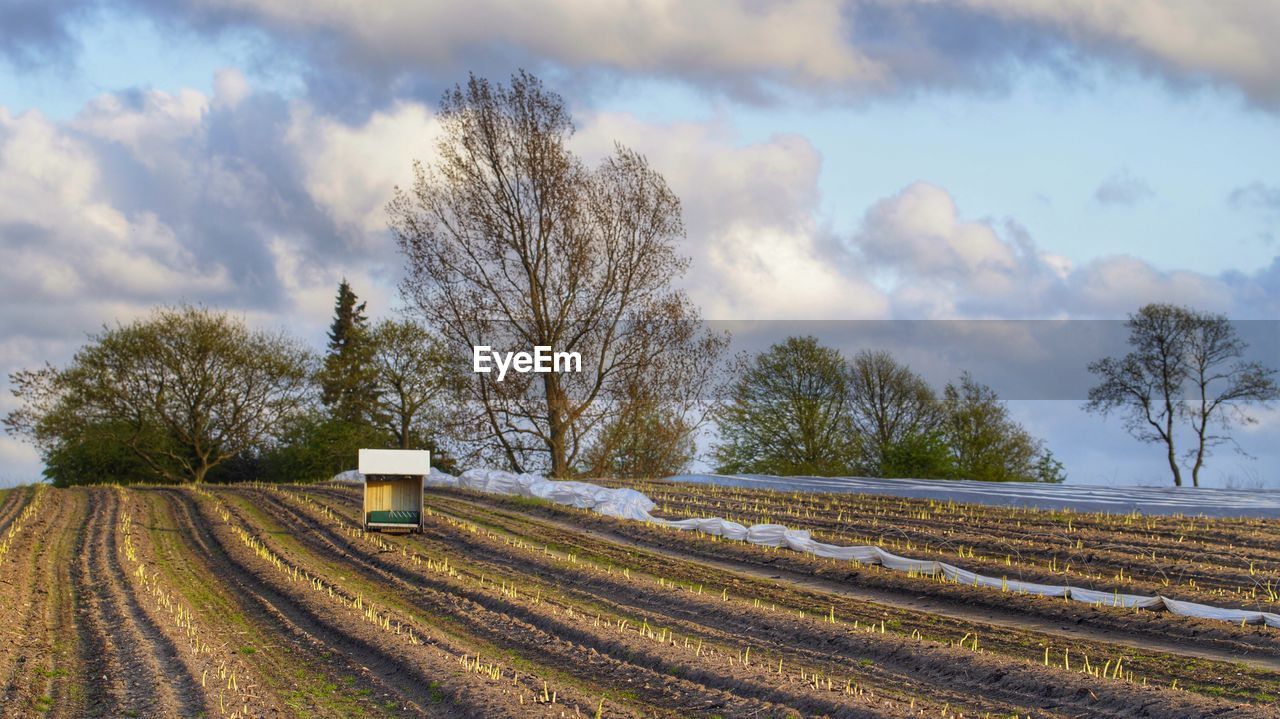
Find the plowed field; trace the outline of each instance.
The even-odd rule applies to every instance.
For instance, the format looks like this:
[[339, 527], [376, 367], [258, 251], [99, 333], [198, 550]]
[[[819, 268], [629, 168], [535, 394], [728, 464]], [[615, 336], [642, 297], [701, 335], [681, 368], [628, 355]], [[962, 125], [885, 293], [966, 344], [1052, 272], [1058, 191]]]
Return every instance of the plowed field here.
[[[1280, 717], [1280, 631], [982, 590], [599, 516], [546, 503], [429, 489], [425, 532], [418, 535], [365, 534], [360, 528], [360, 490], [338, 485], [303, 486], [18, 488], [0, 496], [0, 717], [112, 717], [503, 717]], [[841, 544], [876, 542], [910, 556], [939, 557], [986, 573], [1128, 591], [1149, 591], [1228, 606], [1276, 606], [1272, 592], [1280, 565], [1280, 528], [1258, 520], [1155, 519], [957, 506], [881, 497], [786, 494], [652, 483], [635, 485], [655, 498], [664, 517], [719, 515], [741, 521], [778, 521]]]

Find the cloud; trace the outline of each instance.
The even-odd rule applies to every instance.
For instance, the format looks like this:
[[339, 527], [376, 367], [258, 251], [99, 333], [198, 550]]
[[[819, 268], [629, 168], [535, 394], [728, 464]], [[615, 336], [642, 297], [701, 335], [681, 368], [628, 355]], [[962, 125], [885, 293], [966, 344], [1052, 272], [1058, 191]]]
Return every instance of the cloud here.
[[1131, 206], [1151, 197], [1155, 194], [1145, 179], [1135, 176], [1125, 169], [1109, 177], [1101, 183], [1094, 193], [1094, 199], [1102, 205], [1125, 206]]
[[[921, 181], [871, 205], [850, 241], [850, 248], [865, 272], [880, 279], [892, 294], [895, 316], [940, 318], [1006, 312], [1010, 296], [1028, 293], [1045, 295], [1048, 287], [1061, 283], [1068, 264], [1064, 258], [1038, 253], [1023, 229], [1009, 222], [1002, 230], [990, 221], [961, 219], [956, 202], [944, 188]], [[1023, 303], [1021, 310], [1033, 310]]]
[[1234, 189], [1228, 196], [1228, 204], [1237, 209], [1260, 211], [1280, 218], [1280, 187], [1269, 185], [1259, 181], [1255, 181], [1248, 184]]
[[776, 135], [764, 141], [738, 145], [731, 130], [717, 122], [649, 124], [625, 114], [601, 113], [587, 118], [574, 146], [587, 157], [597, 157], [611, 150], [614, 140], [642, 152], [682, 199], [687, 236], [682, 250], [693, 259], [693, 268], [684, 283], [693, 299], [702, 305], [705, 315], [714, 319], [861, 318], [886, 316], [887, 298], [850, 264], [834, 233], [819, 218], [821, 154], [805, 139], [794, 135]]
[[672, 1], [579, 3], [553, 0], [520, 3], [490, 0], [460, 6], [426, 5], [408, 0], [380, 3], [377, 8], [333, 0], [237, 0], [225, 3], [246, 19], [308, 43], [340, 39], [343, 58], [397, 73], [412, 67], [429, 67], [455, 74], [466, 68], [488, 69], [493, 63], [545, 65], [573, 73], [610, 73], [681, 79], [750, 99], [776, 97], [784, 90], [843, 100], [926, 87], [998, 88], [1013, 68], [1032, 62], [1071, 77], [1086, 57], [1140, 69], [1179, 84], [1206, 82], [1237, 87], [1255, 103], [1274, 107], [1280, 99], [1280, 51], [1272, 39], [1280, 34], [1280, 7], [1248, 0], [1194, 0], [1175, 4], [1147, 1], [1111, 4], [1082, 0], [1048, 3], [1031, 0], [852, 0], [842, 3], [800, 0], [762, 5], [741, 0], [718, 3], [681, 3]]
[[[99, 96], [68, 122], [53, 121], [34, 111], [15, 114], [0, 106], [0, 246], [5, 260], [0, 269], [0, 375], [48, 361], [63, 363], [86, 336], [107, 324], [130, 321], [165, 303], [200, 302], [241, 314], [258, 326], [274, 328], [287, 323], [292, 331], [310, 338], [321, 334], [338, 280], [347, 275], [378, 314], [389, 310], [398, 262], [384, 230], [379, 246], [366, 223], [351, 223], [317, 188], [314, 159], [332, 157], [336, 143], [307, 144], [297, 138], [322, 138], [325, 133], [306, 129], [319, 121], [312, 113], [273, 96], [254, 94], [236, 73], [220, 73], [213, 96], [193, 92], [128, 91]], [[6, 389], [0, 399], [0, 413], [13, 408]], [[340, 186], [356, 197], [354, 182]], [[332, 176], [334, 168], [319, 166], [319, 171]]]
[[18, 68], [27, 69], [46, 64], [62, 65], [73, 55], [77, 45], [68, 26], [84, 10], [87, 3], [82, 0], [11, 0], [0, 5], [0, 57], [7, 60]]
[[567, 0], [536, 0], [532, 2], [481, 0], [463, 5], [443, 5], [397, 0], [373, 6], [336, 0], [239, 0], [229, 4], [245, 17], [308, 42], [323, 36], [340, 41], [343, 55], [366, 66], [401, 71], [408, 67], [428, 67], [454, 75], [498, 59], [505, 63], [547, 63], [570, 70], [599, 70], [652, 76], [696, 78], [709, 84], [747, 86], [761, 79], [812, 88], [846, 84], [867, 85], [879, 82], [882, 70], [846, 42], [846, 17], [839, 5], [819, 0], [793, 0], [768, 5], [736, 0], [721, 3], [639, 2], [612, 0], [584, 4]]
[[214, 294], [231, 289], [224, 268], [200, 268], [194, 256], [169, 227], [148, 211], [125, 213], [104, 199], [104, 187], [109, 181], [95, 160], [92, 144], [30, 111], [16, 117], [0, 108], [0, 236], [6, 249], [6, 261], [0, 267], [0, 296], [4, 301], [7, 327], [31, 325], [33, 330], [53, 331], [59, 323], [40, 321], [73, 302], [124, 300], [150, 303], [189, 292]]
[[651, 78], [680, 81], [749, 102], [849, 102], [939, 88], [982, 92], [1001, 91], [1023, 67], [1041, 67], [1071, 81], [1099, 66], [1138, 70], [1175, 88], [1209, 86], [1238, 89], [1252, 104], [1276, 110], [1280, 99], [1280, 5], [1252, 0], [1203, 0], [1100, 3], [1093, 0], [879, 0], [683, 3], [671, 0], [577, 2], [573, 0], [481, 0], [460, 4], [389, 0], [371, 4], [330, 0], [60, 0], [11, 3], [0, 11], [0, 54], [18, 64], [72, 60], [79, 17], [105, 8], [164, 22], [168, 27], [216, 36], [239, 29], [267, 39], [276, 64], [296, 66], [308, 85], [311, 101], [351, 120], [400, 96], [428, 100], [469, 71], [501, 77], [520, 65], [583, 90], [617, 91], [618, 79]]
[[1104, 255], [1079, 264], [1038, 247], [1028, 231], [1013, 220], [964, 219], [953, 197], [944, 188], [920, 181], [872, 205], [848, 241], [850, 251], [866, 275], [877, 279], [889, 294], [894, 318], [1122, 318], [1150, 301], [1186, 304], [1240, 318], [1272, 317], [1280, 292], [1280, 259], [1266, 270], [1250, 274], [1238, 272], [1215, 276], [1188, 270], [1163, 270], [1143, 259], [1125, 255]]
[[[1130, 64], [1179, 84], [1206, 82], [1238, 88], [1255, 103], [1275, 109], [1280, 105], [1280, 47], [1273, 41], [1280, 33], [1280, 5], [1252, 0], [1186, 0], [1174, 3], [1143, 0], [1107, 4], [1093, 0], [1059, 0], [1051, 3], [1034, 0], [954, 0], [960, 5], [993, 20], [1028, 26], [1072, 47], [1079, 54], [1121, 64]], [[932, 0], [922, 0], [921, 4], [929, 8], [938, 4]]]
[[763, 5], [745, 1], [688, 4], [671, 1], [577, 3], [564, 0], [525, 2], [490, 0], [460, 6], [426, 5], [408, 0], [380, 3], [376, 9], [339, 1], [239, 0], [222, 3], [244, 20], [300, 41], [322, 65], [331, 57], [322, 49], [337, 39], [342, 61], [394, 77], [424, 67], [455, 76], [467, 68], [490, 72], [520, 64], [577, 75], [614, 75], [674, 78], [757, 102], [799, 93], [824, 101], [842, 101], [927, 88], [999, 89], [1016, 68], [1033, 63], [1072, 78], [1089, 58], [1122, 67], [1134, 67], [1180, 85], [1206, 83], [1237, 87], [1256, 104], [1275, 107], [1280, 100], [1280, 51], [1272, 41], [1280, 32], [1280, 7], [1246, 0], [1196, 0], [1174, 4], [1145, 1], [1108, 5], [1086, 0], [1046, 3], [1033, 0], [852, 0], [842, 3], [797, 0]]
[[407, 186], [413, 179], [411, 163], [413, 159], [428, 159], [434, 156], [440, 129], [439, 123], [428, 108], [418, 103], [402, 102], [373, 114], [358, 125], [350, 125], [318, 113], [311, 108], [301, 107], [296, 111], [286, 134], [287, 142], [301, 163], [303, 184], [309, 194], [350, 237], [377, 238], [386, 228], [385, 206], [397, 185]]

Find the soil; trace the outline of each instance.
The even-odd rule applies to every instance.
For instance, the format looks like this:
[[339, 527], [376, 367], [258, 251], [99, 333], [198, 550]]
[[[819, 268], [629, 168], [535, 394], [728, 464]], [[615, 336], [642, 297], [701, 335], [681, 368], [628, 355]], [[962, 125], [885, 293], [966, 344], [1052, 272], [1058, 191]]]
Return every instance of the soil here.
[[[204, 716], [209, 717], [850, 717], [1269, 717], [1279, 715], [1280, 655], [1277, 633], [1218, 626], [1161, 614], [1118, 611], [995, 593], [631, 523], [620, 522], [553, 505], [457, 492], [429, 491], [422, 534], [386, 535], [361, 531], [359, 493], [336, 485], [242, 487], [20, 488], [0, 494], [0, 539], [10, 547], [0, 558], [0, 717]], [[1249, 574], [1269, 577], [1272, 528], [1250, 523], [1183, 520], [1119, 537], [1123, 520], [1075, 514], [1064, 532], [1059, 513], [966, 514], [965, 527], [947, 526], [949, 516], [972, 511], [882, 501], [854, 519], [848, 500], [786, 495], [793, 526], [809, 521], [815, 532], [862, 532], [893, 520], [911, 540], [940, 554], [944, 535], [988, 554], [1016, 539], [1035, 558], [1073, 541], [1096, 545], [1094, 568], [1138, 556], [1168, 531], [1194, 537], [1195, 547], [1169, 547], [1169, 563], [1227, 583]], [[776, 498], [713, 492], [702, 499], [659, 487], [673, 516], [734, 500], [739, 514], [782, 515]], [[1219, 556], [1216, 542], [1239, 541], [1255, 565]], [[818, 515], [834, 506], [838, 524]]]

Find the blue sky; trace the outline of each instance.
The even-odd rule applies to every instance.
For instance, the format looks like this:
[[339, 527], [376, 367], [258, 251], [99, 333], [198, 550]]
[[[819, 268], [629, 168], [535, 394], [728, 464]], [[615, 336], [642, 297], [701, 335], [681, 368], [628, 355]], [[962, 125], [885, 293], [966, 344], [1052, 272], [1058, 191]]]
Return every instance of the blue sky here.
[[[7, 257], [0, 371], [65, 360], [88, 332], [161, 303], [198, 300], [237, 311], [259, 325], [290, 327], [318, 344], [337, 279], [350, 276], [378, 314], [394, 308], [400, 263], [381, 223], [381, 208], [415, 156], [430, 160], [434, 101], [470, 70], [499, 79], [521, 65], [541, 74], [576, 109], [579, 150], [588, 157], [616, 139], [645, 152], [684, 200], [692, 269], [681, 281], [709, 317], [719, 319], [1120, 318], [1146, 301], [1179, 301], [1245, 319], [1275, 319], [1280, 305], [1280, 55], [1270, 47], [1280, 27], [1280, 10], [1247, 1], [1101, 6], [1074, 0], [1049, 5], [1018, 0], [783, 2], [763, 8], [747, 1], [692, 6], [668, 3], [482, 2], [451, 8], [388, 1], [373, 12], [342, 0], [155, 3], [148, 0], [18, 1], [0, 12], [0, 191], [0, 245]], [[1025, 411], [1076, 478], [1148, 479], [1152, 449], [1122, 438], [1099, 451], [1095, 421], [1061, 410]], [[34, 479], [40, 466], [31, 448], [0, 437], [0, 481]], [[1280, 422], [1270, 415], [1246, 442], [1260, 458], [1244, 466], [1271, 482]], [[1220, 478], [1239, 473], [1236, 457], [1222, 457]]]

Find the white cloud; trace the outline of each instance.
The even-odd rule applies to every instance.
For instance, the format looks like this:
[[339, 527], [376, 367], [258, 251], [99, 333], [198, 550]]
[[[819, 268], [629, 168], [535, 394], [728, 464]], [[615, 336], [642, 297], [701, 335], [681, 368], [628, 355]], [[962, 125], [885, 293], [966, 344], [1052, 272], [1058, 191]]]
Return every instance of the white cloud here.
[[[521, 67], [609, 87], [619, 77], [672, 78], [753, 101], [807, 97], [820, 102], [843, 102], [934, 87], [986, 91], [1007, 86], [1010, 74], [1030, 65], [1071, 77], [1090, 63], [1137, 69], [1177, 87], [1211, 85], [1237, 88], [1255, 105], [1280, 110], [1280, 7], [1265, 0], [841, 0], [681, 2], [677, 0], [475, 0], [465, 3], [389, 0], [367, 3], [335, 0], [66, 0], [0, 8], [0, 23], [12, 31], [0, 36], [0, 55], [19, 66], [71, 64], [76, 52], [75, 36], [88, 8], [107, 7], [123, 14], [139, 12], [170, 25], [221, 38], [226, 31], [249, 31], [269, 39], [260, 49], [279, 54], [269, 61], [299, 70], [313, 93], [336, 109], [384, 101], [406, 87], [437, 92], [443, 77], [454, 81], [470, 70], [490, 77]], [[219, 98], [230, 106], [244, 96], [244, 85], [228, 74], [217, 81]]]
[[96, 161], [92, 147], [65, 128], [52, 123], [33, 111], [15, 117], [0, 107], [0, 216], [6, 259], [0, 267], [0, 296], [5, 297], [8, 312], [19, 312], [30, 303], [46, 304], [51, 301], [100, 301], [119, 296], [151, 301], [181, 293], [226, 290], [229, 286], [225, 272], [196, 269], [193, 257], [169, 228], [148, 212], [125, 213], [105, 198], [103, 174]]
[[[682, 251], [693, 258], [693, 268], [683, 284], [708, 317], [726, 319], [817, 317], [876, 318], [888, 311], [884, 296], [859, 276], [842, 270], [830, 233], [817, 220], [819, 154], [807, 140], [796, 136], [777, 136], [765, 142], [735, 145], [731, 132], [719, 122], [648, 124], [629, 114], [601, 113], [583, 117], [571, 146], [591, 163], [598, 162], [618, 141], [645, 154], [682, 200], [687, 236]], [[385, 207], [396, 184], [406, 185], [412, 180], [410, 160], [432, 161], [441, 128], [433, 113], [421, 104], [401, 102], [355, 126], [296, 107], [287, 139], [300, 158], [309, 195], [339, 225], [380, 241], [386, 226]]]
[[234, 107], [252, 94], [252, 88], [247, 79], [241, 71], [235, 68], [224, 68], [216, 73], [214, 79], [214, 101], [219, 104], [230, 107]]
[[916, 182], [892, 197], [876, 202], [868, 211], [857, 243], [867, 258], [876, 263], [893, 268], [909, 270], [912, 277], [930, 277], [961, 280], [997, 291], [1004, 289], [1010, 275], [1019, 268], [1017, 248], [999, 237], [991, 225], [984, 222], [960, 221], [954, 200], [944, 189], [925, 182]]
[[306, 189], [334, 220], [358, 236], [376, 235], [386, 229], [385, 205], [391, 198], [395, 185], [408, 186], [412, 181], [412, 159], [427, 160], [435, 155], [440, 127], [433, 113], [422, 104], [403, 102], [374, 114], [358, 127], [319, 115], [302, 105], [295, 112], [286, 138], [302, 165]]
[[1243, 317], [1266, 316], [1273, 291], [1268, 289], [1272, 270], [1252, 275], [1212, 276], [1189, 270], [1161, 270], [1147, 260], [1124, 255], [1101, 256], [1076, 266], [1064, 257], [1040, 250], [1026, 230], [1014, 222], [963, 218], [952, 196], [943, 188], [919, 181], [872, 205], [849, 242], [852, 253], [862, 262], [862, 271], [878, 279], [890, 294], [895, 318], [1122, 318], [1148, 302], [1172, 302]]
[[839, 84], [874, 85], [881, 81], [883, 70], [847, 43], [847, 16], [839, 4], [820, 0], [790, 0], [763, 4], [740, 0], [693, 4], [676, 0], [606, 0], [584, 3], [571, 0], [478, 0], [463, 4], [420, 3], [412, 0], [354, 3], [343, 0], [223, 0], [201, 4], [234, 10], [265, 25], [291, 33], [315, 33], [344, 42], [350, 59], [375, 65], [430, 67], [460, 71], [482, 55], [516, 55], [566, 66], [685, 77], [696, 76], [712, 82], [755, 84], [760, 78], [811, 87]]
[[892, 290], [896, 315], [940, 318], [1001, 313], [1011, 295], [1031, 290], [1041, 292], [1061, 275], [1062, 259], [1042, 257], [1019, 227], [1009, 226], [1003, 236], [991, 222], [962, 219], [953, 197], [942, 187], [919, 181], [872, 205], [850, 243], [866, 270], [882, 277]]
[[1127, 0], [1123, 2], [1099, 2], [1095, 0], [946, 0], [1002, 19], [1027, 22], [1056, 30], [1083, 52], [1107, 55], [1130, 55], [1149, 68], [1181, 81], [1209, 80], [1237, 86], [1254, 99], [1273, 106], [1280, 102], [1280, 46], [1274, 39], [1280, 36], [1280, 4], [1251, 0], [1182, 0], [1174, 3], [1161, 0]]
[[1103, 316], [1131, 312], [1146, 303], [1165, 302], [1195, 306], [1200, 309], [1223, 312], [1236, 310], [1236, 302], [1229, 286], [1220, 279], [1192, 271], [1160, 271], [1147, 261], [1131, 256], [1116, 255], [1094, 259], [1070, 275], [1068, 300], [1076, 312]]
[[[305, 147], [289, 147], [284, 134], [290, 126], [288, 105], [276, 102], [272, 122], [260, 123], [264, 109], [224, 72], [214, 99], [193, 91], [125, 93], [98, 97], [70, 122], [55, 122], [34, 111], [16, 115], [0, 106], [0, 300], [0, 376], [49, 361], [63, 364], [87, 336], [107, 325], [130, 321], [165, 303], [198, 302], [245, 314], [257, 326], [287, 328], [310, 339], [322, 336], [338, 280], [349, 276], [377, 315], [389, 311], [396, 283], [379, 262], [395, 261], [389, 242], [379, 249], [388, 255], [377, 260], [342, 249], [361, 244], [364, 227], [353, 227], [346, 241], [332, 242], [342, 231], [324, 223], [324, 196], [311, 197], [299, 179]], [[6, 439], [0, 449], [5, 455], [30, 459], [30, 453]], [[0, 391], [0, 415], [14, 407], [6, 387]], [[361, 167], [359, 153], [347, 157], [353, 167]], [[319, 252], [327, 240], [340, 249]], [[336, 193], [344, 197], [353, 186], [349, 182]]]
[[[677, 0], [477, 0], [467, 3], [426, 3], [409, 0], [357, 3], [346, 0], [188, 0], [147, 5], [147, 10], [206, 32], [247, 26], [271, 32], [282, 55], [302, 50], [312, 88], [336, 101], [350, 100], [353, 92], [377, 96], [405, 82], [432, 84], [441, 76], [456, 78], [470, 70], [490, 74], [521, 66], [610, 83], [616, 76], [673, 78], [752, 100], [807, 95], [821, 102], [836, 102], [927, 88], [1002, 88], [1015, 67], [1037, 65], [1068, 75], [1090, 60], [1143, 71], [1178, 85], [1214, 84], [1239, 88], [1256, 105], [1280, 108], [1280, 5], [1259, 0], [1129, 0], [1121, 3], [1092, 0], [819, 0], [684, 2]], [[30, 40], [66, 52], [65, 33], [46, 32]], [[67, 23], [72, 12], [48, 10], [45, 25], [56, 28]]]
[[587, 157], [598, 157], [611, 150], [614, 140], [642, 152], [682, 200], [688, 238], [683, 249], [693, 260], [693, 268], [684, 283], [709, 319], [869, 318], [886, 316], [887, 298], [852, 266], [818, 215], [820, 154], [805, 138], [782, 134], [757, 143], [737, 144], [732, 132], [719, 122], [647, 124], [630, 115], [604, 113], [589, 117], [574, 145]]

